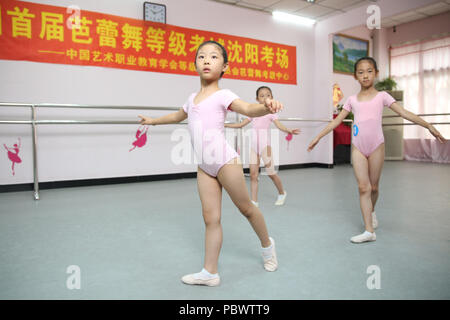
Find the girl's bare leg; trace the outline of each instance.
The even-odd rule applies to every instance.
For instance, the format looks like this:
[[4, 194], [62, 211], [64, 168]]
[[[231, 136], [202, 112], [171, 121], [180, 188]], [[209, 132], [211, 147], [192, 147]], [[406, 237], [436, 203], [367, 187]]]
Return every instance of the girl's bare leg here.
[[202, 208], [203, 217], [205, 224], [205, 249], [204, 268], [212, 274], [218, 273], [218, 261], [222, 243], [221, 209], [222, 193], [222, 187], [216, 178], [209, 175], [199, 168], [197, 176], [198, 187]]
[[243, 215], [246, 217], [259, 238], [262, 247], [268, 247], [271, 245], [264, 217], [258, 208], [251, 203], [247, 188], [245, 182], [242, 165], [239, 160], [235, 160], [239, 158], [235, 158], [221, 168], [217, 176], [219, 182], [227, 192], [233, 202]]
[[263, 161], [269, 176], [276, 187], [280, 195], [284, 194], [284, 189], [280, 178], [276, 173], [274, 169], [274, 165], [273, 160], [271, 147], [267, 146], [263, 152], [262, 155]]
[[360, 205], [365, 226], [366, 231], [373, 233], [372, 219], [372, 215], [373, 207], [371, 197], [371, 185], [369, 175], [369, 164], [368, 160], [357, 148], [352, 146], [352, 159], [353, 167], [358, 186], [360, 198]]
[[379, 183], [384, 162], [385, 152], [385, 146], [383, 142], [368, 158], [369, 170], [369, 177], [371, 185], [371, 198], [373, 207], [373, 211], [375, 211], [375, 205], [377, 201], [379, 193]]
[[258, 190], [258, 183], [259, 169], [260, 161], [259, 157], [255, 151], [251, 149], [251, 160], [249, 165], [250, 171], [250, 181], [251, 199], [256, 202], [259, 200], [257, 200]]

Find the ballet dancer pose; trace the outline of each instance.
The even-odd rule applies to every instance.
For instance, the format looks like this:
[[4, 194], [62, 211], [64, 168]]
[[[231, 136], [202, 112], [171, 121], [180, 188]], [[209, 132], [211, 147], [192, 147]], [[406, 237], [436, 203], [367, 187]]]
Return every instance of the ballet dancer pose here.
[[[274, 168], [269, 128], [272, 122], [274, 123], [279, 130], [289, 134], [299, 134], [300, 130], [298, 129], [290, 129], [286, 127], [278, 120], [278, 116], [275, 114], [269, 114], [260, 117], [243, 119], [240, 123], [230, 124], [225, 124], [225, 127], [232, 128], [241, 128], [252, 122], [252, 136], [250, 156], [250, 173], [251, 183], [250, 185], [252, 202], [258, 207], [259, 206], [257, 198], [258, 190], [258, 179], [260, 162], [260, 158], [262, 158], [268, 174], [277, 189], [279, 194], [277, 199], [274, 205], [284, 205], [287, 193], [284, 189], [280, 178], [277, 174]], [[272, 91], [269, 87], [263, 86], [256, 90], [256, 99], [259, 103], [263, 103], [267, 99], [273, 99]]]
[[155, 125], [179, 123], [187, 118], [193, 147], [198, 159], [200, 159], [197, 174], [198, 191], [202, 206], [203, 219], [206, 227], [205, 236], [205, 255], [203, 268], [199, 273], [189, 274], [181, 278], [182, 282], [186, 284], [194, 284], [212, 286], [220, 285], [220, 278], [218, 272], [218, 261], [222, 243], [221, 209], [222, 193], [222, 187], [226, 190], [234, 204], [248, 220], [260, 240], [264, 267], [266, 271], [275, 271], [278, 266], [274, 240], [269, 236], [264, 217], [258, 208], [251, 203], [246, 186], [241, 162], [237, 153], [225, 140], [224, 129], [224, 123], [227, 111], [231, 110], [252, 117], [262, 116], [269, 113], [279, 112], [283, 107], [279, 101], [266, 99], [263, 104], [252, 104], [245, 102], [228, 89], [219, 89], [219, 81], [228, 67], [228, 59], [226, 50], [222, 45], [214, 41], [206, 41], [200, 45], [196, 53], [195, 66], [200, 78], [201, 87], [199, 92], [191, 94], [185, 104], [179, 111], [157, 118], [152, 118], [139, 115], [142, 124]]
[[132, 143], [133, 147], [128, 151], [130, 152], [133, 150], [137, 147], [141, 148], [142, 147], [146, 144], [147, 140], [147, 135], [148, 127], [146, 126], [140, 126], [137, 131], [136, 134], [136, 140]]
[[12, 148], [8, 148], [5, 143], [4, 146], [7, 151], [8, 158], [9, 158], [12, 163], [12, 174], [15, 175], [15, 164], [17, 163], [21, 163], [22, 161], [18, 154], [20, 154], [19, 153], [21, 146], [21, 140], [19, 136], [18, 140], [19, 144], [14, 144]]
[[354, 243], [359, 243], [376, 240], [376, 235], [374, 231], [377, 227], [378, 223], [375, 212], [375, 206], [379, 193], [379, 182], [384, 161], [385, 148], [382, 127], [382, 115], [384, 106], [389, 107], [403, 118], [413, 122], [429, 130], [431, 134], [442, 143], [446, 140], [436, 128], [418, 116], [396, 103], [394, 98], [384, 91], [378, 92], [374, 87], [374, 81], [378, 74], [377, 63], [372, 57], [363, 57], [356, 62], [354, 68], [354, 78], [359, 82], [361, 89], [357, 95], [350, 96], [347, 100], [338, 116], [325, 127], [310, 143], [308, 151], [312, 150], [319, 141], [341, 123], [352, 110], [354, 114], [354, 118], [352, 148], [351, 152], [353, 167], [359, 190], [360, 205], [365, 227], [365, 232], [350, 239]]

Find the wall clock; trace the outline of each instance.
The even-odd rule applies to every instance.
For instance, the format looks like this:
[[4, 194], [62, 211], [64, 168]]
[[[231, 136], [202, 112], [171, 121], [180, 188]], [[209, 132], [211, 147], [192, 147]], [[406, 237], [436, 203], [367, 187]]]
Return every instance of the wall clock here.
[[166, 16], [167, 12], [166, 7], [164, 4], [160, 4], [148, 2], [144, 2], [144, 19], [145, 21], [149, 21], [161, 23], [166, 23]]

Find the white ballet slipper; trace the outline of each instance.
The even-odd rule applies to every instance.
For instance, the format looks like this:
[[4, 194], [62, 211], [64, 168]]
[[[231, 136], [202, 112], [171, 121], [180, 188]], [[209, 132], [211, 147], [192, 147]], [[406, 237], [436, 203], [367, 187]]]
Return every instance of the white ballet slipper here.
[[272, 244], [271, 252], [271, 256], [270, 258], [266, 258], [263, 253], [264, 267], [264, 269], [267, 271], [272, 272], [277, 270], [278, 266], [277, 255], [276, 257], [275, 243], [273, 239], [274, 238], [269, 237], [270, 240]]
[[369, 232], [365, 232], [361, 234], [353, 237], [349, 240], [354, 243], [361, 243], [365, 242], [374, 241], [376, 240], [376, 236], [375, 232], [371, 234]]
[[209, 279], [201, 279], [195, 276], [197, 274], [189, 274], [182, 277], [181, 280], [183, 283], [191, 285], [197, 285], [214, 286], [218, 286], [220, 283], [220, 278], [219, 276], [215, 278]]
[[286, 190], [285, 192], [284, 190], [284, 194], [278, 195], [278, 197], [275, 203], [275, 205], [279, 206], [284, 205], [287, 194]]

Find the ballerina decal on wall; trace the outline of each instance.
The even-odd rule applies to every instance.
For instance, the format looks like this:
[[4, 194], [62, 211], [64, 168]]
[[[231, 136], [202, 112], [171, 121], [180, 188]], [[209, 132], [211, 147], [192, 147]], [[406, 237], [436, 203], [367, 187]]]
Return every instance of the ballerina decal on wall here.
[[136, 140], [132, 143], [133, 147], [128, 151], [130, 152], [136, 148], [137, 147], [141, 148], [142, 147], [146, 144], [147, 140], [147, 136], [148, 126], [144, 126], [142, 125], [137, 129], [136, 136]]
[[21, 163], [22, 161], [20, 157], [18, 156], [21, 146], [21, 140], [19, 136], [18, 139], [18, 144], [14, 144], [13, 147], [7, 147], [6, 144], [3, 144], [4, 146], [7, 151], [7, 155], [9, 159], [12, 163], [12, 175], [15, 175], [15, 164], [17, 163]]
[[287, 151], [289, 151], [289, 143], [293, 138], [293, 137], [292, 133], [288, 133], [285, 138], [287, 141]]

